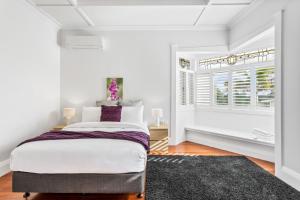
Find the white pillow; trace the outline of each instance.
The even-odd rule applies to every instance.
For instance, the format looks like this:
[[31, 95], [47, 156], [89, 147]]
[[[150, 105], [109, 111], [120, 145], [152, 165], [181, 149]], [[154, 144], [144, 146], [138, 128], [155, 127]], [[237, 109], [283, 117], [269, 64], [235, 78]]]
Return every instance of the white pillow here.
[[101, 113], [101, 107], [83, 107], [82, 114], [82, 122], [98, 122], [100, 121]]
[[97, 107], [101, 107], [102, 105], [109, 106], [117, 106], [118, 105], [118, 101], [111, 101], [103, 100], [101, 101], [96, 101], [96, 103]]
[[143, 105], [143, 101], [141, 100], [120, 100], [119, 103], [119, 105], [124, 106], [142, 106]]
[[144, 106], [124, 106], [122, 107], [121, 118], [121, 122], [139, 123], [139, 124], [143, 123], [143, 116]]

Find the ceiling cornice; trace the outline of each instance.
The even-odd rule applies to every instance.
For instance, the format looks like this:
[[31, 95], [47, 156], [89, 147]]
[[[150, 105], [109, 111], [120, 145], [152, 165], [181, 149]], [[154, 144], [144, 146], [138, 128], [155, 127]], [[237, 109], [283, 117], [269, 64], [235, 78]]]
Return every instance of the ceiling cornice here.
[[249, 6], [249, 7], [245, 9], [237, 15], [230, 21], [228, 25], [229, 29], [230, 29], [243, 20], [249, 15], [249, 13], [253, 12], [256, 8], [260, 6], [265, 0], [254, 0]]
[[46, 18], [52, 22], [58, 29], [61, 29], [62, 27], [61, 23], [60, 23], [53, 17], [46, 12], [42, 9], [37, 6], [36, 5], [32, 0], [24, 0], [25, 3], [30, 6], [35, 10], [39, 12], [41, 14]]

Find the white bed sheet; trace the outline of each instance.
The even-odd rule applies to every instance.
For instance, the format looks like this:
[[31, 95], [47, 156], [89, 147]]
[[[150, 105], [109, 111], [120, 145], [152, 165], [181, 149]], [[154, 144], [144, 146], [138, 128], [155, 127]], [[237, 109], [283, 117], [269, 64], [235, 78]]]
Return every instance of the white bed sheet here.
[[[10, 166], [12, 171], [18, 171], [44, 174], [75, 173], [94, 173], [109, 174], [122, 173], [139, 172], [144, 171], [146, 164], [147, 156], [147, 152], [141, 144], [126, 140], [106, 139], [74, 139], [72, 140], [60, 140], [38, 141], [24, 144], [16, 148], [11, 154], [11, 161]], [[142, 131], [149, 134], [146, 124], [138, 124], [119, 122], [82, 122], [70, 125], [64, 128], [64, 130], [75, 131], [93, 131], [98, 130], [110, 132], [121, 131]]]

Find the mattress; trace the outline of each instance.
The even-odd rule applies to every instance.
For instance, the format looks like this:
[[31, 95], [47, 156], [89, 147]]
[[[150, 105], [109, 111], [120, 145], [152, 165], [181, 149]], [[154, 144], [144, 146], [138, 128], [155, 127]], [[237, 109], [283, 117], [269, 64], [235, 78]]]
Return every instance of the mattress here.
[[[30, 142], [22, 145], [12, 151], [10, 165], [12, 171], [26, 172], [44, 174], [71, 174], [92, 173], [109, 174], [124, 173], [141, 172], [145, 170], [147, 158], [147, 152], [141, 144], [126, 140], [106, 139], [73, 139], [69, 140], [54, 140]], [[142, 131], [149, 134], [146, 124], [138, 124], [119, 122], [82, 122], [67, 126], [63, 130], [74, 131], [96, 131], [96, 130], [109, 132], [122, 131]]]

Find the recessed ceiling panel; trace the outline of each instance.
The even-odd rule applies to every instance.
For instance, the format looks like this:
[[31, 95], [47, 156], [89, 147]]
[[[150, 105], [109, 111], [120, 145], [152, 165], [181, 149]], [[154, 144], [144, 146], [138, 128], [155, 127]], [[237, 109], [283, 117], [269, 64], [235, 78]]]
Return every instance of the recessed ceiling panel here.
[[246, 8], [248, 6], [246, 5], [217, 5], [215, 6], [210, 6], [206, 8], [201, 17], [199, 20], [199, 24], [221, 24], [225, 25], [229, 23], [234, 17], [242, 11], [242, 9]]
[[69, 1], [67, 0], [31, 0], [37, 5], [70, 5]]
[[84, 6], [83, 9], [86, 13], [97, 26], [140, 26], [170, 25], [193, 25], [196, 20], [203, 10], [203, 6]]
[[[77, 0], [78, 5], [83, 6], [126, 6], [141, 5], [139, 6], [146, 5], [153, 6], [158, 5], [167, 6], [167, 5], [171, 6], [180, 5], [184, 6], [189, 5], [203, 5], [203, 6], [208, 4], [209, 0]], [[237, 0], [233, 0], [235, 1]]]
[[86, 23], [83, 19], [76, 11], [73, 7], [69, 6], [41, 6], [40, 8], [44, 10], [53, 17], [60, 23], [61, 23], [63, 27], [86, 27], [87, 25]]
[[240, 4], [250, 4], [250, 3], [254, 1], [252, 0], [210, 0], [210, 3], [213, 4], [224, 4], [222, 5], [227, 4], [235, 5]]

